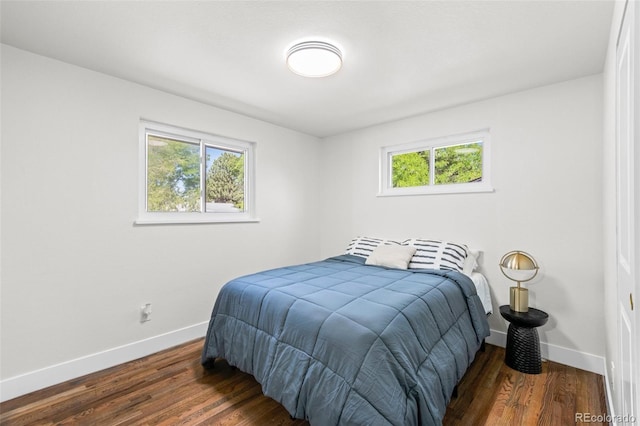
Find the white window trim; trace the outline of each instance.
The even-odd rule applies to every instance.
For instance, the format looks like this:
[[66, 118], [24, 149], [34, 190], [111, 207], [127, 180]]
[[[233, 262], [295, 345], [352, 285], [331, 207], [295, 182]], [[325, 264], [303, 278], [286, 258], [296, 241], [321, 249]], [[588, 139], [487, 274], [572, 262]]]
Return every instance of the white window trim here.
[[[494, 190], [491, 184], [490, 168], [491, 148], [489, 128], [473, 132], [453, 135], [398, 145], [382, 147], [380, 151], [380, 179], [378, 196], [397, 196], [420, 195], [466, 193], [493, 192]], [[419, 151], [431, 151], [437, 148], [474, 142], [480, 139], [483, 141], [482, 175], [482, 181], [478, 182], [441, 185], [433, 185], [434, 176], [433, 171], [430, 176], [430, 185], [410, 187], [395, 188], [391, 186], [391, 155]], [[434, 170], [435, 155], [430, 155], [430, 171]]]
[[[187, 224], [220, 223], [244, 223], [261, 221], [256, 217], [255, 200], [255, 161], [256, 143], [220, 136], [141, 119], [139, 127], [139, 178], [138, 215], [134, 223], [138, 225]], [[199, 143], [201, 151], [207, 146], [244, 152], [245, 158], [245, 211], [236, 213], [196, 212], [147, 212], [147, 148], [146, 137], [148, 132], [176, 138], [188, 142]], [[202, 169], [206, 166], [201, 163], [201, 176], [206, 172]]]

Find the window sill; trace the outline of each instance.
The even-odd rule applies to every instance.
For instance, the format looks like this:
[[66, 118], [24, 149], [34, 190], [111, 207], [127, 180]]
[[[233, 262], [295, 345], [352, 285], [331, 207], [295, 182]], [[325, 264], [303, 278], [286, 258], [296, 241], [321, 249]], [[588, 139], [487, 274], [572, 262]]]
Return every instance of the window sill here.
[[380, 191], [377, 195], [379, 197], [407, 196], [416, 195], [434, 195], [451, 194], [474, 193], [491, 193], [495, 191], [494, 188], [489, 185], [472, 185], [464, 184], [464, 186], [454, 185], [443, 185], [424, 187], [392, 188]]
[[223, 216], [225, 217], [168, 217], [138, 218], [134, 221], [134, 225], [171, 225], [194, 224], [212, 224], [235, 223], [256, 223], [260, 222], [260, 218], [253, 218], [245, 216], [239, 217]]

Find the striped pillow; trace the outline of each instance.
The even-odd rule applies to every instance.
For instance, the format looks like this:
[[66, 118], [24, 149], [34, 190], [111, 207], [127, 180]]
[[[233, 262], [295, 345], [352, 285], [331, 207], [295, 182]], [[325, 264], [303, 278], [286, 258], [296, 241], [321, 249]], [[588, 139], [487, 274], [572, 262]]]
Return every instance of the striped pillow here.
[[377, 238], [365, 237], [355, 237], [349, 244], [346, 250], [345, 254], [359, 256], [364, 258], [368, 258], [375, 248], [382, 244], [387, 245], [400, 245], [400, 243], [392, 240], [381, 239]]
[[402, 245], [414, 246], [417, 250], [410, 262], [408, 267], [411, 269], [434, 269], [453, 270], [462, 272], [464, 267], [465, 261], [468, 255], [468, 248], [464, 245], [437, 240], [419, 239], [409, 239], [402, 242]]

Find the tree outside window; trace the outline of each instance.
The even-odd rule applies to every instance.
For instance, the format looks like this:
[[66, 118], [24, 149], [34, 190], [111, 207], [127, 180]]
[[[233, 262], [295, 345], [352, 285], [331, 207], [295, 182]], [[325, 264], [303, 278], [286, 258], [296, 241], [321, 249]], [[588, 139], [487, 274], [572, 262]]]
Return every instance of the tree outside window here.
[[381, 148], [380, 195], [407, 195], [470, 192], [491, 192], [489, 173], [489, 131], [482, 131], [467, 134], [450, 136], [426, 141]]
[[144, 174], [143, 199], [137, 223], [167, 223], [255, 221], [252, 198], [253, 178], [253, 143], [224, 138], [181, 129], [155, 123], [141, 122], [141, 136], [144, 155]]

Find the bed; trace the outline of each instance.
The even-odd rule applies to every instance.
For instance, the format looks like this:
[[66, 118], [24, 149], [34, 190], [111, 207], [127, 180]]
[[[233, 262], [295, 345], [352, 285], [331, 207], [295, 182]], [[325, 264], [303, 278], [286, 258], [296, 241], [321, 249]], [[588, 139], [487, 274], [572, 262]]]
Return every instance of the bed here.
[[485, 309], [471, 278], [455, 270], [402, 269], [368, 265], [366, 257], [345, 254], [317, 262], [269, 270], [232, 280], [223, 287], [215, 303], [200, 362], [211, 369], [216, 358], [224, 358], [231, 365], [254, 376], [261, 385], [264, 394], [278, 401], [296, 418], [307, 419], [311, 425], [440, 425], [455, 387], [464, 374], [489, 331]]

